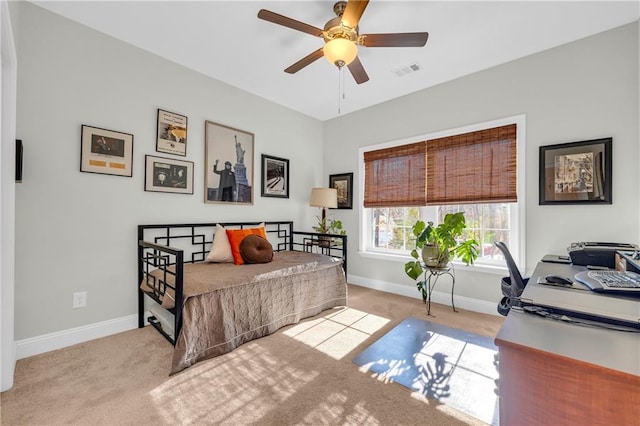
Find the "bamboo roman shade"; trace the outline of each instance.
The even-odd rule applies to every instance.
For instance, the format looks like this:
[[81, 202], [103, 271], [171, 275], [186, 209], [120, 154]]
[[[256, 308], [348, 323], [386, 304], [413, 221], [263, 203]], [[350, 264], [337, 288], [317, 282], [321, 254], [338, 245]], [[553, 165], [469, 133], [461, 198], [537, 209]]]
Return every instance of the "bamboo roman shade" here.
[[475, 203], [517, 202], [516, 139], [516, 124], [499, 127], [431, 140], [427, 142], [427, 205], [435, 205]]
[[410, 144], [372, 151], [364, 152], [365, 180], [364, 207], [396, 207], [474, 203], [517, 202], [516, 137], [516, 124], [504, 126]]
[[377, 150], [364, 153], [365, 175], [364, 207], [372, 207], [417, 206], [426, 205], [426, 142], [420, 142], [412, 144]]

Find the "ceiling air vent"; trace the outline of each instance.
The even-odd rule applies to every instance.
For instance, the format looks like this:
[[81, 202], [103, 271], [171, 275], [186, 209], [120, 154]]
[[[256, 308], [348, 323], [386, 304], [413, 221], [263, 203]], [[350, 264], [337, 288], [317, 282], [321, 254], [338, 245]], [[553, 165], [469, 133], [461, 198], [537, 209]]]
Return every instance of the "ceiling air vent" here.
[[401, 77], [414, 72], [421, 70], [422, 68], [419, 64], [415, 63], [413, 63], [413, 64], [396, 69], [393, 72], [399, 77]]

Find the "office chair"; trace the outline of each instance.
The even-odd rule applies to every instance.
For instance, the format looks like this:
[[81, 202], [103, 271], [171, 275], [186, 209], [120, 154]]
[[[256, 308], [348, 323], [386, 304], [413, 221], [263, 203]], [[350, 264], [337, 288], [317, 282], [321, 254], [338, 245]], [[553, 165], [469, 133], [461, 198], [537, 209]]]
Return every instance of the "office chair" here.
[[503, 297], [499, 303], [497, 309], [501, 315], [506, 316], [510, 310], [512, 306], [520, 306], [519, 298], [521, 294], [528, 282], [529, 278], [523, 278], [505, 243], [500, 241], [495, 241], [494, 244], [504, 255], [509, 272], [509, 277], [502, 278], [501, 287]]

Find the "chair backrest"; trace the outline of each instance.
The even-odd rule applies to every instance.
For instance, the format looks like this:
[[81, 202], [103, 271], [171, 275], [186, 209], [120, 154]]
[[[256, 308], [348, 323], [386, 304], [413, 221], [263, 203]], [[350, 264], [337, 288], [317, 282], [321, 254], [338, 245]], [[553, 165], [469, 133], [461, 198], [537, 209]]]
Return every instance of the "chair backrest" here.
[[520, 296], [526, 285], [528, 281], [528, 279], [523, 278], [508, 248], [504, 242], [499, 241], [495, 241], [494, 244], [504, 255], [511, 279], [510, 294], [504, 294], [504, 288], [502, 293], [507, 297], [516, 298]]

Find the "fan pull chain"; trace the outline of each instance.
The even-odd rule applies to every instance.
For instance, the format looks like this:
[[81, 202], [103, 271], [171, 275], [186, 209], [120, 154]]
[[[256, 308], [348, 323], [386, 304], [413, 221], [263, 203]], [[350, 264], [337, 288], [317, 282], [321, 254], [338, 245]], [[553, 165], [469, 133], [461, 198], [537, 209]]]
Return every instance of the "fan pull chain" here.
[[337, 107], [338, 111], [337, 111], [340, 116], [341, 112], [341, 96], [340, 98], [341, 90], [341, 83], [342, 67], [339, 67], [338, 70], [339, 70], [338, 77], [338, 103]]
[[344, 85], [344, 70], [343, 72], [344, 67], [339, 67], [338, 82], [338, 114], [341, 114], [341, 103], [342, 99], [346, 99]]
[[346, 72], [341, 70], [341, 74], [342, 92], [342, 98], [343, 100], [346, 99], [345, 92], [345, 86], [344, 82], [345, 76], [344, 78], [345, 73]]

